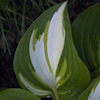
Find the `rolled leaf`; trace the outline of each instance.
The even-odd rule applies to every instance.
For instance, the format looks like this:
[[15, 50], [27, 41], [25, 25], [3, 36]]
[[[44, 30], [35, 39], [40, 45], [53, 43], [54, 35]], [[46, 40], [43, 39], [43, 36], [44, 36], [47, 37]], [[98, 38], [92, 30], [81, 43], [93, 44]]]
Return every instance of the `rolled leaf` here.
[[22, 89], [12, 88], [11, 89], [7, 89], [0, 92], [0, 100], [41, 100], [39, 98], [32, 93], [28, 91]]
[[84, 90], [88, 85], [90, 80], [90, 75], [88, 70], [77, 54], [77, 53], [73, 44], [71, 33], [70, 21], [69, 18], [66, 6], [68, 2], [64, 2], [53, 7], [44, 12], [40, 17], [38, 17], [28, 29], [22, 38], [17, 48], [14, 58], [14, 69], [18, 80], [20, 84], [23, 88], [27, 89], [35, 94], [39, 96], [42, 96], [51, 95], [54, 100], [76, 100], [76, 99]]
[[95, 70], [99, 69], [100, 65], [100, 12], [99, 14], [100, 10], [100, 4], [96, 4], [96, 5], [90, 7], [81, 13], [74, 21], [72, 25], [72, 34], [74, 43], [78, 53], [83, 62], [84, 62], [90, 71], [91, 72], [95, 71]]

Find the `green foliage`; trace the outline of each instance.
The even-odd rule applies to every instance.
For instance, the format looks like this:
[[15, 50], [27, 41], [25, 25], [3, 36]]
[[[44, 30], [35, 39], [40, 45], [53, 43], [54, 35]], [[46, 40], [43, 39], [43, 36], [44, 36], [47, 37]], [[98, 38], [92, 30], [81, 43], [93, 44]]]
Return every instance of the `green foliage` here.
[[2, 87], [1, 89], [0, 87], [0, 92], [8, 88]]
[[99, 97], [100, 90], [99, 92], [100, 88], [100, 78], [91, 84], [90, 85], [79, 97], [77, 100], [93, 100], [91, 99], [95, 100], [99, 100], [100, 96]]
[[46, 11], [45, 10], [44, 4], [45, 5], [46, 3], [48, 7], [52, 7], [50, 5], [50, 3], [53, 5], [57, 4], [51, 0], [38, 0], [34, 1], [36, 0], [31, 0], [33, 7], [34, 8], [36, 9], [38, 13]]
[[99, 28], [100, 20], [100, 12], [99, 14], [100, 8], [100, 4], [96, 4], [96, 5], [90, 7], [81, 13], [74, 21], [72, 25], [72, 34], [74, 43], [77, 50], [77, 52], [84, 63], [85, 63], [91, 74], [91, 83], [87, 89], [79, 96], [78, 100], [91, 100], [91, 99], [95, 100], [99, 100], [100, 98], [99, 93], [100, 93], [99, 89], [100, 91], [100, 26]]
[[[76, 0], [73, 0], [68, 4], [68, 7], [70, 7]], [[82, 0], [77, 0], [78, 1], [82, 2]]]
[[82, 12], [75, 20], [72, 25], [72, 30], [73, 40], [78, 53], [83, 62], [84, 62], [90, 71], [91, 72], [95, 71], [95, 70], [99, 69], [100, 65], [100, 26], [99, 28], [100, 20], [100, 12], [99, 14], [100, 8], [100, 4], [97, 4], [93, 6]]
[[[25, 90], [21, 89], [6, 89], [0, 92], [0, 99], [3, 100], [23, 100], [21, 99], [28, 100], [41, 100], [36, 96], [42, 97], [46, 97], [47, 95], [51, 95], [53, 100], [89, 100], [93, 99], [95, 100], [99, 100], [100, 96], [99, 94], [100, 92], [100, 26], [99, 28], [100, 20], [100, 4], [95, 5], [89, 8], [84, 11], [76, 18], [71, 27], [68, 13], [67, 8], [67, 2], [62, 3], [55, 6], [49, 9], [37, 18], [27, 30], [26, 33], [25, 30], [25, 20], [24, 22], [25, 16], [25, 8], [26, 0], [24, 0], [24, 5], [22, 17], [22, 30], [25, 34], [24, 35], [20, 41], [20, 42], [16, 50], [14, 60], [14, 70], [19, 83]], [[43, 7], [43, 2], [39, 0], [39, 5], [34, 1], [31, 0], [34, 6], [38, 8], [40, 6], [42, 10], [45, 10], [41, 7]], [[18, 24], [16, 20], [16, 14], [18, 14], [15, 10], [14, 6], [12, 11], [9, 7], [10, 11], [14, 14], [14, 19], [17, 27]], [[3, 26], [1, 21], [5, 19], [2, 17], [0, 17], [2, 20], [0, 20], [1, 22], [1, 29], [4, 40], [5, 38]], [[51, 0], [48, 1], [46, 0], [45, 1], [49, 7], [50, 6], [49, 2], [52, 3]], [[15, 5], [14, 1], [12, 0], [13, 5]], [[7, 13], [8, 15], [5, 14], [7, 18], [9, 14]], [[0, 1], [0, 2], [4, 2], [5, 1]], [[90, 77], [91, 79], [91, 84], [90, 81]]]
[[[32, 15], [31, 16], [31, 12], [30, 10], [34, 10], [34, 8], [37, 12], [37, 16], [38, 16], [46, 10], [46, 9], [51, 7], [51, 5], [53, 5], [58, 4], [54, 1], [56, 0], [30, 0], [29, 3], [30, 1], [32, 5], [31, 5], [32, 6], [31, 9], [28, 8], [30, 8], [30, 4], [29, 6], [27, 3], [27, 0], [25, 0], [19, 1], [18, 5], [19, 3], [22, 7], [23, 5], [22, 12], [20, 8], [20, 13], [19, 10], [16, 4], [16, 0], [0, 0], [0, 8], [1, 12], [0, 17], [0, 30], [1, 28], [0, 34], [2, 34], [4, 49], [4, 53], [6, 50], [6, 46], [10, 55], [11, 55], [11, 51], [9, 45], [8, 46], [8, 41], [6, 39], [5, 33], [9, 34], [10, 35], [16, 35], [13, 33], [16, 33], [11, 30], [13, 30], [12, 25], [13, 27], [13, 23], [14, 23], [17, 29], [16, 31], [21, 34], [22, 33], [24, 34], [26, 30], [25, 23], [26, 19], [32, 22], [34, 21], [34, 19]], [[5, 22], [6, 22], [9, 28], [7, 29], [3, 26], [5, 26], [4, 23]], [[71, 4], [72, 4], [77, 0], [74, 0], [70, 2], [69, 6], [71, 6]], [[27, 8], [28, 14], [28, 18], [27, 15], [25, 13], [25, 12]], [[19, 17], [23, 20], [19, 21], [17, 17]], [[35, 14], [34, 16], [36, 16]]]
[[[89, 72], [84, 64], [80, 59], [75, 49], [72, 39], [70, 22], [67, 10], [67, 8], [65, 8], [62, 17], [60, 13], [55, 20], [58, 20], [55, 22], [57, 22], [63, 17], [63, 21], [58, 22], [60, 23], [61, 24], [57, 24], [52, 21], [52, 19], [58, 12], [58, 8], [60, 9], [61, 4], [59, 4], [51, 8], [44, 12], [41, 16], [36, 19], [28, 29], [22, 38], [17, 48], [14, 59], [14, 67], [15, 73], [19, 82], [22, 87], [29, 90], [37, 95], [42, 96], [51, 95], [54, 100], [66, 100], [64, 99], [72, 100], [76, 100], [81, 93], [86, 89], [89, 84], [90, 80], [90, 76]], [[59, 45], [63, 45], [63, 49], [62, 47], [59, 47], [57, 50], [53, 48], [52, 47], [53, 51], [60, 52], [56, 55], [59, 55], [58, 57], [60, 57], [57, 65], [57, 69], [54, 71], [55, 67], [56, 66], [52, 67], [50, 61], [51, 60], [55, 58], [50, 59], [49, 56], [49, 55], [47, 52], [47, 46], [52, 44], [54, 48], [55, 47], [57, 46], [57, 42], [59, 43], [61, 42], [62, 43], [62, 41], [59, 42], [60, 38], [58, 35], [61, 35], [60, 31], [64, 36], [64, 31], [65, 33], [65, 39], [64, 44], [59, 44]], [[49, 36], [49, 33], [50, 34], [48, 30], [51, 29], [50, 26], [51, 23], [54, 24], [54, 29], [55, 33], [50, 32], [54, 35], [57, 31], [56, 37], [50, 37]], [[31, 36], [32, 38], [33, 46], [32, 50], [30, 53], [30, 44]], [[43, 36], [43, 42], [44, 44], [38, 45], [39, 40], [40, 42], [42, 41], [41, 39]], [[45, 58], [46, 60], [48, 66], [44, 66], [47, 65], [41, 66], [44, 62], [45, 62]], [[50, 39], [54, 38], [55, 42], [51, 41], [50, 44], [48, 44], [50, 40], [48, 39], [50, 38]], [[38, 65], [35, 66], [36, 62], [37, 64], [38, 62], [41, 67], [40, 68], [39, 70]], [[36, 60], [34, 63], [32, 63], [30, 55], [34, 58], [32, 58], [33, 61]], [[32, 55], [31, 52], [35, 52], [37, 53], [34, 55]], [[56, 43], [56, 39], [57, 38], [59, 39]], [[60, 27], [58, 26], [63, 24], [63, 27], [61, 25]], [[58, 50], [62, 48], [62, 50], [58, 51]], [[60, 79], [57, 83], [57, 81], [60, 77]], [[51, 74], [54, 76], [49, 76]], [[45, 55], [42, 53], [45, 52]], [[44, 48], [44, 52], [42, 49]], [[56, 74], [53, 75], [53, 72], [54, 73]], [[33, 37], [32, 35], [34, 33]], [[43, 47], [42, 47], [43, 45], [45, 46]], [[58, 54], [60, 54], [61, 51], [61, 55]], [[52, 54], [52, 53], [50, 54], [51, 56]], [[55, 64], [57, 62], [56, 60]], [[61, 16], [60, 18], [58, 17]], [[47, 37], [48, 35], [48, 38], [45, 37]], [[44, 59], [43, 56], [45, 57]], [[50, 62], [50, 67], [49, 65]], [[45, 16], [45, 20], [44, 18]], [[61, 28], [61, 32], [60, 30]], [[44, 32], [44, 36], [43, 34]], [[49, 58], [49, 62], [48, 60]], [[50, 79], [51, 77], [51, 81]]]
[[[16, 0], [0, 0], [0, 12], [1, 10], [0, 19], [0, 30], [1, 28], [0, 34], [2, 34], [4, 48], [4, 52], [7, 50], [5, 49], [7, 45], [7, 47], [8, 51], [11, 56], [11, 51], [7, 41], [6, 38], [5, 33], [9, 34], [10, 35], [15, 35], [12, 30], [14, 29], [12, 27], [14, 22], [17, 29], [16, 32], [17, 30], [19, 34], [20, 32], [20, 36], [22, 32], [24, 34], [26, 30], [25, 23], [25, 21], [26, 19], [32, 22], [33, 22], [33, 18], [31, 14], [29, 9], [30, 7], [31, 6], [27, 4], [27, 0], [25, 0], [19, 1], [19, 5], [20, 3], [22, 7], [22, 12], [19, 12], [19, 10], [16, 4]], [[48, 8], [52, 6], [50, 5], [55, 5], [56, 3], [51, 0], [44, 0], [46, 1], [42, 0], [30, 0], [30, 1], [33, 6], [33, 7], [30, 8], [32, 9], [36, 9], [37, 11], [38, 16], [40, 13], [44, 12], [45, 8], [44, 4], [46, 4]], [[4, 26], [4, 22], [9, 23], [7, 24], [9, 28], [7, 30]], [[26, 16], [25, 12], [27, 8], [29, 16], [27, 18], [27, 14]], [[19, 21], [17, 17], [19, 17], [23, 20], [21, 21]]]
[[11, 89], [7, 89], [0, 92], [0, 100], [41, 100], [39, 98], [32, 93], [28, 91], [21, 89], [13, 88]]
[[100, 76], [100, 69], [96, 70], [91, 73], [91, 81], [92, 81], [96, 78]]

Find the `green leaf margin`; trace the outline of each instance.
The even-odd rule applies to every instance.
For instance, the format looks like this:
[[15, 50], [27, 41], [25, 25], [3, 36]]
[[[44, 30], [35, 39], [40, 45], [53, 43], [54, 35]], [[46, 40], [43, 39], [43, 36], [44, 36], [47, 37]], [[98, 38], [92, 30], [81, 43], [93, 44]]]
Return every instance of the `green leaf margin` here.
[[42, 100], [40, 99], [32, 93], [28, 91], [22, 89], [14, 88], [10, 88], [5, 90], [4, 90], [0, 92], [0, 100]]

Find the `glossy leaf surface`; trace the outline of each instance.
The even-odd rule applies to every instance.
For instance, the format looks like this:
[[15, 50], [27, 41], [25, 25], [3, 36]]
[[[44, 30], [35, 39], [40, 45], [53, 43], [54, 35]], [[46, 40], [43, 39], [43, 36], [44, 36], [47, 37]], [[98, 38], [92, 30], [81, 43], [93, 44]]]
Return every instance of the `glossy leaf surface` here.
[[100, 67], [100, 4], [95, 4], [97, 5], [92, 6], [81, 13], [75, 20], [72, 25], [72, 34], [74, 43], [78, 53], [80, 57], [86, 65], [90, 71], [91, 72], [95, 71], [96, 70]]
[[40, 17], [38, 17], [28, 29], [22, 38], [17, 48], [14, 59], [14, 67], [17, 78], [22, 87], [29, 90], [30, 91], [39, 96], [42, 96], [51, 95], [54, 100], [76, 100], [79, 95], [86, 89], [90, 81], [90, 75], [88, 70], [77, 54], [72, 40], [70, 22], [66, 6], [67, 2], [64, 2], [53, 7], [44, 12]]
[[25, 90], [14, 88], [10, 89], [7, 89], [0, 92], [0, 100], [42, 100], [37, 97], [38, 96], [32, 95], [34, 94], [30, 92]]

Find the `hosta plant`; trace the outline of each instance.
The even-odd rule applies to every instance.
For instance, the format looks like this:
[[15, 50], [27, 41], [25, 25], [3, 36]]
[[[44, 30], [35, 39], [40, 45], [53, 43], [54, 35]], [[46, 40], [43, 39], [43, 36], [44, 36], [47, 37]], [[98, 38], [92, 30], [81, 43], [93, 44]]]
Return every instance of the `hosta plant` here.
[[[34, 94], [38, 96], [37, 100], [42, 97], [46, 97], [47, 95], [51, 96], [53, 100], [99, 100], [99, 95], [96, 93], [100, 93], [99, 91], [100, 87], [100, 80], [97, 75], [100, 75], [98, 70], [100, 66], [99, 64], [100, 58], [99, 59], [100, 49], [100, 39], [99, 25], [98, 27], [100, 20], [99, 21], [100, 16], [95, 19], [95, 17], [100, 15], [100, 14], [96, 15], [94, 14], [97, 14], [93, 12], [100, 11], [100, 4], [94, 6], [90, 8], [83, 12], [76, 18], [71, 27], [67, 9], [67, 1], [65, 2], [57, 5], [51, 8], [46, 11], [36, 19], [28, 29], [20, 41], [20, 42], [15, 53], [14, 60], [14, 67], [15, 73], [19, 83], [24, 90], [23, 91], [27, 90]], [[95, 76], [93, 71], [98, 71], [98, 74]], [[91, 82], [90, 81], [90, 76], [92, 76], [91, 80], [97, 78]], [[98, 21], [96, 26], [95, 24], [94, 26], [95, 21]], [[88, 19], [90, 18], [90, 14], [92, 19]], [[8, 90], [4, 90], [5, 93]], [[88, 58], [92, 59], [93, 60], [89, 60]], [[85, 56], [84, 52], [86, 52]], [[2, 95], [1, 91], [0, 95]], [[93, 72], [92, 74], [90, 73]], [[90, 98], [95, 98], [93, 99]], [[35, 100], [37, 99], [32, 99]]]
[[14, 59], [14, 67], [17, 78], [21, 86], [26, 89], [39, 96], [44, 96], [51, 95], [54, 100], [67, 100], [65, 99], [72, 100], [76, 100], [76, 99], [84, 90], [89, 85], [90, 79], [90, 75], [88, 70], [83, 62], [82, 62], [77, 53], [72, 40], [71, 29], [70, 22], [67, 10], [67, 2], [65, 2], [55, 6], [43, 13], [40, 17], [36, 19], [33, 23], [28, 29], [25, 34], [22, 38], [17, 48]]

